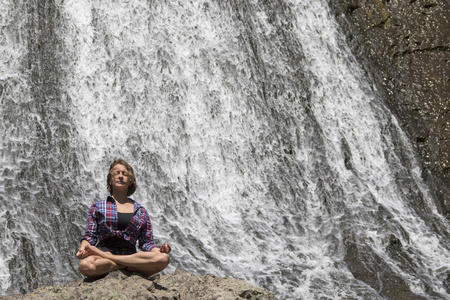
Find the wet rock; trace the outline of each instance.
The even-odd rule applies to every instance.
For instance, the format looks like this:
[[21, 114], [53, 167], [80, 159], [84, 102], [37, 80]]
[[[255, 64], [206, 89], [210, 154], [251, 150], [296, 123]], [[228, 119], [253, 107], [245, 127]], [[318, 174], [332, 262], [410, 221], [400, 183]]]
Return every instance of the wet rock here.
[[[373, 288], [385, 299], [406, 300], [425, 300], [426, 298], [413, 293], [403, 279], [396, 274], [385, 261], [376, 254], [371, 248], [366, 246], [362, 243], [357, 243], [357, 237], [347, 236], [344, 243], [346, 248], [346, 253], [344, 260], [352, 274], [355, 278], [364, 282]], [[390, 240], [389, 246], [397, 249], [401, 248], [401, 244], [399, 244], [399, 240], [392, 236]]]
[[434, 195], [438, 208], [445, 216], [450, 217], [450, 59], [450, 3], [446, 0], [417, 0], [405, 1], [383, 0], [328, 0], [331, 8], [353, 52], [369, 74], [373, 78], [378, 89], [417, 149], [425, 169], [424, 178], [428, 183]]
[[187, 299], [241, 299], [264, 300], [276, 300], [277, 298], [266, 290], [242, 281], [230, 278], [222, 278], [211, 275], [200, 276], [191, 274], [181, 270], [176, 270], [172, 275], [158, 275], [146, 278], [136, 273], [130, 273], [123, 271], [112, 272], [105, 277], [91, 282], [82, 279], [78, 281], [69, 283], [63, 286], [59, 285], [41, 287], [25, 295], [18, 295], [0, 296], [0, 300], [23, 299], [21, 300], [35, 299], [50, 300], [55, 299], [104, 299], [110, 300], [115, 299], [119, 300], [138, 299], [170, 300]]

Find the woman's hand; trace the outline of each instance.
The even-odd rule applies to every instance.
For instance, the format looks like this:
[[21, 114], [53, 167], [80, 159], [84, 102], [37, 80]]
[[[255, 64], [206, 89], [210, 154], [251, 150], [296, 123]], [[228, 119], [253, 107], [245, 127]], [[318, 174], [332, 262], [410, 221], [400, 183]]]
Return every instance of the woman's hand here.
[[164, 243], [160, 248], [160, 252], [163, 253], [167, 253], [167, 254], [171, 252], [171, 248], [169, 244]]
[[82, 259], [86, 257], [87, 255], [86, 256], [86, 252], [85, 250], [80, 248], [76, 254], [76, 256], [78, 259]]
[[83, 259], [89, 256], [88, 250], [86, 248], [87, 244], [88, 246], [89, 244], [90, 243], [85, 240], [83, 240], [77, 253], [76, 252], [76, 257], [79, 259]]

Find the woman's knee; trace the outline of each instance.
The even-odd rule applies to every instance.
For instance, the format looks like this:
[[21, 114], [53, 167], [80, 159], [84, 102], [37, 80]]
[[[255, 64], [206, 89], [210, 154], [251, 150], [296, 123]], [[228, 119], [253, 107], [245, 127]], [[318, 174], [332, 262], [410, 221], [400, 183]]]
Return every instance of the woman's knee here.
[[95, 274], [95, 265], [88, 259], [84, 259], [80, 261], [79, 266], [79, 270], [83, 275], [88, 276]]
[[165, 266], [169, 265], [170, 261], [170, 258], [168, 254], [164, 253], [162, 253], [160, 257], [160, 262], [165, 265], [167, 265]]
[[164, 270], [169, 264], [170, 263], [170, 259], [169, 255], [165, 253], [160, 253], [162, 254], [158, 255], [158, 258], [156, 262], [159, 267], [160, 271]]

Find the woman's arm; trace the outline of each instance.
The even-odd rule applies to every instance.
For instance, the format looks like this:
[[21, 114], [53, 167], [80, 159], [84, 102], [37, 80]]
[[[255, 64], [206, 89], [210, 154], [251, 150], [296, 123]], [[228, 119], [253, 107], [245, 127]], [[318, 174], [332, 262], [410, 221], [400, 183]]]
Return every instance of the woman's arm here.
[[140, 232], [138, 237], [139, 243], [139, 247], [144, 251], [150, 251], [154, 248], [156, 247], [153, 236], [151, 223], [150, 218], [146, 210], [144, 208], [144, 212], [143, 225]]
[[96, 244], [99, 237], [98, 231], [97, 216], [96, 218], [97, 208], [96, 203], [93, 203], [90, 208], [89, 210], [87, 219], [85, 232], [81, 240], [85, 240], [92, 245]]
[[139, 237], [139, 244], [140, 248], [144, 251], [150, 251], [162, 253], [166, 253], [167, 254], [171, 252], [171, 248], [169, 244], [164, 243], [161, 247], [158, 248], [154, 242], [152, 230], [152, 227], [149, 215], [148, 214], [146, 210], [145, 213], [145, 220], [146, 224], [141, 228], [143, 228]]

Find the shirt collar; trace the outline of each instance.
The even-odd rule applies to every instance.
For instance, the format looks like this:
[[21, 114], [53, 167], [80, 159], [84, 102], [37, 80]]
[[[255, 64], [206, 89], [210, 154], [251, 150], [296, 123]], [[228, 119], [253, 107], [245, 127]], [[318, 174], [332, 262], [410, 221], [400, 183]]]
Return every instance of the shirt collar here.
[[[135, 212], [139, 209], [144, 207], [131, 198], [128, 197], [128, 199], [132, 201], [134, 205], [134, 212]], [[111, 196], [113, 195], [109, 195], [106, 200], [107, 201], [111, 202], [115, 204], [115, 201], [113, 197]]]

